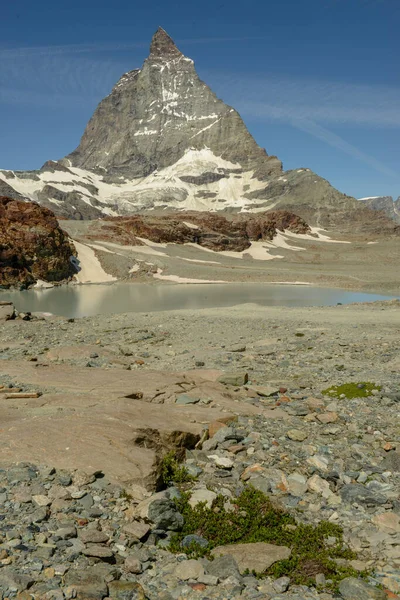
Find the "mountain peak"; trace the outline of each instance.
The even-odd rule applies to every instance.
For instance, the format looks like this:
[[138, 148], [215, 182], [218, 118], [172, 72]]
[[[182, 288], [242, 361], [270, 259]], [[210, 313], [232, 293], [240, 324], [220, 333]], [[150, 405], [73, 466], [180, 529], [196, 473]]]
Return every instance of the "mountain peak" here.
[[155, 33], [152, 39], [150, 47], [150, 57], [154, 58], [177, 57], [182, 55], [173, 40], [163, 28], [159, 27]]

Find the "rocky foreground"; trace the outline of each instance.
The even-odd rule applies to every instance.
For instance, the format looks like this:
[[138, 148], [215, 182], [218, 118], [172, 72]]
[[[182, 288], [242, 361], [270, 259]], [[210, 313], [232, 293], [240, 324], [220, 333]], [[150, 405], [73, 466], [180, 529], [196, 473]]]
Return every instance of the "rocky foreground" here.
[[[345, 307], [304, 309], [255, 308], [122, 315], [68, 321], [63, 319], [38, 320], [27, 315], [1, 323], [2, 440], [0, 482], [0, 589], [4, 598], [39, 599], [155, 599], [366, 600], [395, 599], [400, 591], [400, 446], [398, 422], [400, 396], [399, 355], [399, 303], [394, 302]], [[145, 461], [153, 453], [153, 479], [133, 478], [135, 460]], [[186, 415], [186, 436], [167, 445], [160, 442], [167, 429], [181, 430]], [[253, 522], [261, 524], [265, 509], [272, 518], [261, 541]], [[101, 443], [96, 448], [87, 415], [102, 424], [95, 432]], [[262, 504], [245, 504], [246, 494], [266, 494]], [[95, 462], [94, 452], [113, 458], [101, 470]], [[58, 450], [51, 465], [47, 459], [59, 436], [64, 452]], [[308, 525], [320, 528], [318, 551]], [[154, 429], [136, 428], [149, 414]], [[134, 427], [126, 439], [115, 432], [128, 426]], [[209, 510], [205, 524], [196, 514]], [[73, 453], [76, 445], [83, 462]], [[35, 437], [35, 423], [39, 423], [39, 434]], [[175, 425], [166, 422], [171, 414]]]

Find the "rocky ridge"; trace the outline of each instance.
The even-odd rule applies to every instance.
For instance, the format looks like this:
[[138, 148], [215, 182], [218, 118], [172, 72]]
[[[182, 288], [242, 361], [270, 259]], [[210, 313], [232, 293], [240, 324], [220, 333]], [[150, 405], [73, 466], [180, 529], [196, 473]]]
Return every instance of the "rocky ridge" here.
[[400, 223], [400, 196], [395, 200], [390, 196], [383, 196], [379, 197], [360, 198], [359, 201], [372, 210], [381, 211], [388, 217], [398, 223]]
[[108, 96], [101, 101], [89, 123], [76, 150], [60, 161], [49, 161], [37, 172], [0, 171], [0, 186], [14, 189], [17, 194], [52, 208], [58, 216], [76, 219], [95, 219], [103, 215], [116, 216], [157, 209], [174, 211], [191, 210], [219, 212], [253, 212], [284, 208], [299, 215], [312, 225], [335, 228], [348, 232], [397, 234], [396, 226], [383, 215], [364, 208], [354, 199], [334, 189], [328, 182], [306, 168], [284, 171], [278, 158], [269, 155], [257, 145], [237, 111], [218, 99], [206, 84], [199, 79], [192, 60], [182, 54], [165, 31], [159, 27], [153, 38], [149, 55], [142, 67], [124, 74]]
[[67, 235], [59, 226], [57, 220], [51, 211], [34, 203], [28, 203], [8, 197], [0, 196], [0, 286], [5, 287], [12, 285], [26, 287], [34, 283], [39, 279], [55, 282], [59, 282], [69, 278], [76, 272], [70, 258], [76, 253]]
[[266, 213], [259, 213], [255, 216], [240, 217], [228, 219], [221, 215], [190, 212], [180, 213], [179, 215], [157, 216], [152, 215], [128, 217], [109, 217], [105, 220], [110, 223], [102, 226], [101, 233], [97, 232], [87, 234], [87, 239], [107, 241], [116, 241], [120, 244], [131, 245], [142, 245], [141, 237], [156, 243], [168, 243], [183, 244], [192, 243], [216, 251], [231, 250], [240, 252], [250, 247], [252, 241], [267, 240], [271, 241], [278, 231], [288, 231], [300, 234], [311, 234], [311, 230], [305, 221], [296, 215], [283, 210]]

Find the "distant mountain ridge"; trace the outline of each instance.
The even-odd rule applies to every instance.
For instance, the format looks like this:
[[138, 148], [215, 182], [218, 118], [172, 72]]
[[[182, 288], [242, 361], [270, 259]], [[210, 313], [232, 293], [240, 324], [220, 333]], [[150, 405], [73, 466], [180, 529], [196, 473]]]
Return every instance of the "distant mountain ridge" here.
[[325, 180], [306, 168], [283, 171], [281, 161], [258, 146], [237, 111], [220, 100], [198, 76], [192, 60], [183, 55], [166, 32], [159, 28], [152, 39], [149, 56], [141, 67], [123, 75], [106, 98], [101, 101], [89, 122], [78, 147], [64, 159], [46, 162], [40, 170], [28, 172], [14, 171], [0, 171], [0, 190], [8, 195], [14, 190], [17, 195], [37, 202], [54, 210], [59, 217], [81, 219], [91, 219], [103, 216], [122, 216], [155, 209], [171, 211], [254, 212], [284, 209], [294, 212], [312, 225], [360, 233], [396, 232], [396, 225], [381, 214], [362, 207], [357, 200], [339, 192]]
[[394, 221], [400, 224], [400, 195], [395, 201], [392, 196], [379, 196], [377, 197], [368, 197], [359, 199], [363, 204], [369, 208], [374, 210], [381, 211], [387, 216]]

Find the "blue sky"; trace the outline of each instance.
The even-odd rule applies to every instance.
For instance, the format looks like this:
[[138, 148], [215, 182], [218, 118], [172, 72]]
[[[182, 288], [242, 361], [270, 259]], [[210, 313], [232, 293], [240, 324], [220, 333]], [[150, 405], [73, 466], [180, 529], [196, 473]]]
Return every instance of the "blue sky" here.
[[239, 111], [258, 143], [283, 161], [285, 169], [308, 166], [347, 194], [357, 196], [400, 195], [400, 0], [207, 0], [199, 2], [155, 0], [149, 3], [132, 0], [72, 0], [56, 2], [47, 0], [15, 0], [2, 5], [2, 35], [0, 41], [0, 169], [38, 169], [47, 159], [63, 157], [77, 146], [86, 124], [97, 104], [110, 90], [122, 73], [141, 65], [147, 54], [152, 35], [160, 24], [173, 37], [180, 49], [194, 60], [199, 74], [221, 98]]

